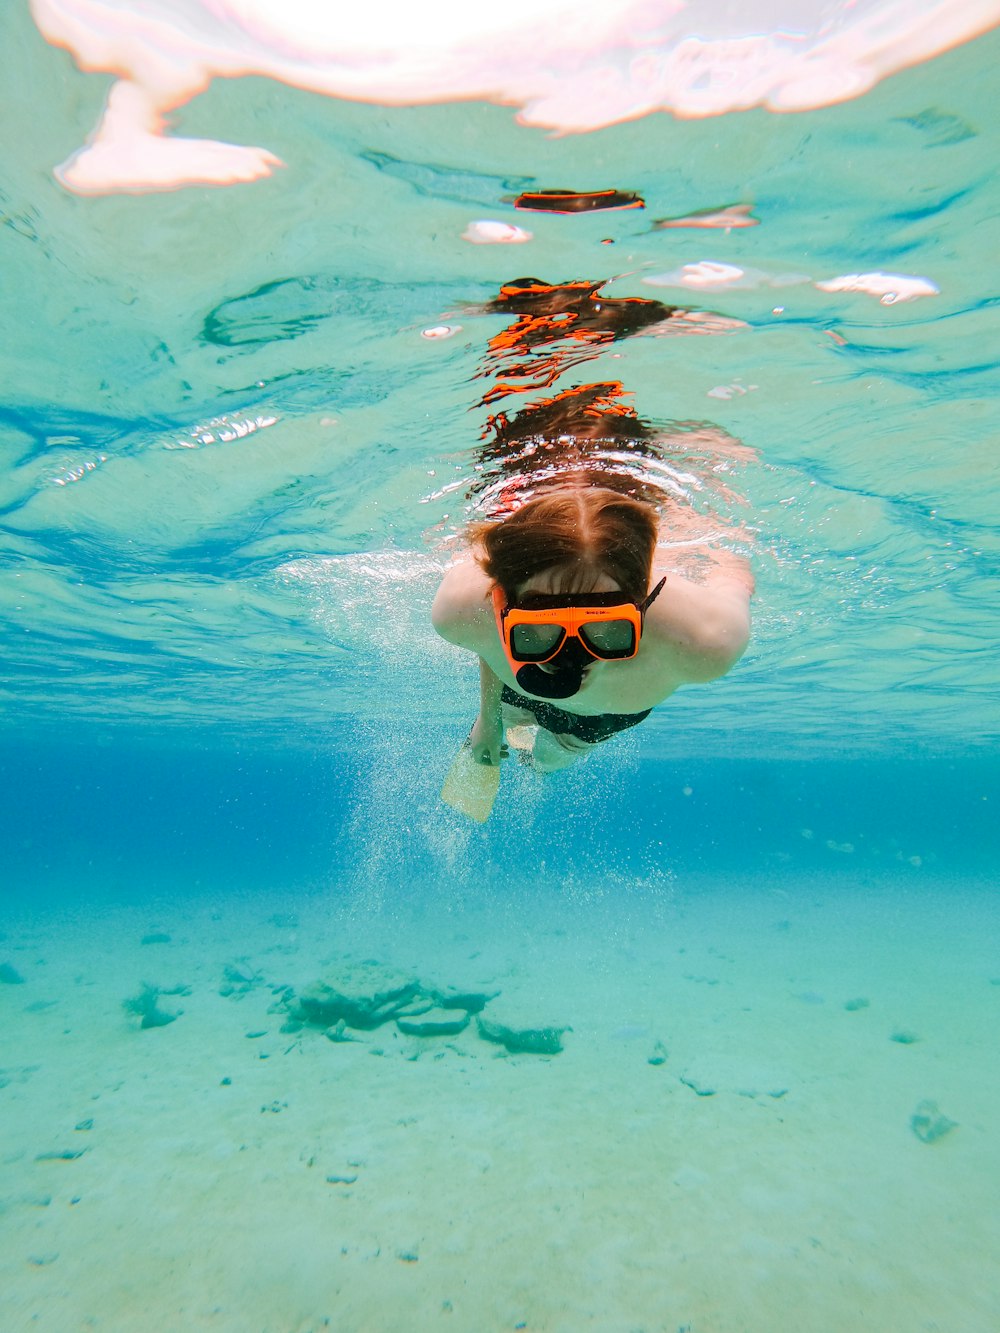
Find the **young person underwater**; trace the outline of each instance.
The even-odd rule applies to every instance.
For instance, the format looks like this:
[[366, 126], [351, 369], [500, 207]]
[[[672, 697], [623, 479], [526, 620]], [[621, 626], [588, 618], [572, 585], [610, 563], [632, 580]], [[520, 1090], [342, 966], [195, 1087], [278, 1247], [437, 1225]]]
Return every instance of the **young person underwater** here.
[[[490, 418], [488, 442], [479, 455], [486, 477], [477, 502], [483, 518], [465, 529], [465, 553], [447, 569], [433, 602], [432, 623], [441, 637], [479, 658], [479, 714], [441, 793], [446, 801], [478, 820], [487, 818], [497, 791], [500, 764], [512, 751], [542, 774], [566, 769], [595, 747], [642, 721], [682, 685], [713, 681], [728, 672], [748, 646], [753, 577], [747, 560], [716, 543], [705, 544], [697, 581], [677, 573], [671, 543], [690, 542], [694, 516], [670, 484], [669, 447], [621, 401], [620, 383], [585, 384], [529, 405], [511, 419], [502, 413]], [[546, 384], [551, 383], [553, 348], [545, 348]], [[735, 456], [748, 451], [718, 432]], [[537, 284], [529, 293], [537, 310], [538, 280], [520, 280]], [[554, 288], [562, 311], [566, 289]], [[530, 363], [520, 363], [519, 374], [530, 375]]]

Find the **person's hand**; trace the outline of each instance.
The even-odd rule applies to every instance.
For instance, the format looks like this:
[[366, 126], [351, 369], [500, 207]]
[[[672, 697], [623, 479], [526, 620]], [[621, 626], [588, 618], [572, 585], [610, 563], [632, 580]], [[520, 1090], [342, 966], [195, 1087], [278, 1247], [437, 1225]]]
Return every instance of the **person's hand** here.
[[502, 727], [499, 720], [492, 723], [485, 722], [481, 715], [476, 721], [469, 736], [469, 743], [475, 762], [494, 767], [499, 766], [503, 758], [509, 755], [508, 747], [504, 744]]

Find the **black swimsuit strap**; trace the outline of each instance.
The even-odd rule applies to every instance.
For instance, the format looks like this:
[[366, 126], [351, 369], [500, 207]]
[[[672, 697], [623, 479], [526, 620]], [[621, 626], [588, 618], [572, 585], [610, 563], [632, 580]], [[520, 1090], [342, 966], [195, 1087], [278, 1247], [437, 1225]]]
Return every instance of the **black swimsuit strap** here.
[[570, 735], [589, 744], [597, 744], [622, 731], [637, 725], [650, 715], [651, 709], [637, 713], [588, 715], [574, 714], [544, 701], [522, 695], [504, 684], [501, 695], [502, 702], [530, 711], [543, 729], [557, 735]]

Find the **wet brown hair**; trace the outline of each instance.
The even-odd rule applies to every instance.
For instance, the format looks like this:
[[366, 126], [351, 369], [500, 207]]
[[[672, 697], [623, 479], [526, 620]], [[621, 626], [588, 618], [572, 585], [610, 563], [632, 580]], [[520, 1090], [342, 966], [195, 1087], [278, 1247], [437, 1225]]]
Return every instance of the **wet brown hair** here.
[[602, 574], [614, 579], [627, 598], [640, 602], [647, 595], [658, 530], [658, 512], [651, 504], [633, 499], [614, 490], [581, 482], [554, 487], [538, 495], [501, 521], [474, 525], [469, 534], [483, 569], [510, 600], [524, 582], [546, 571], [559, 571], [558, 591], [569, 593], [589, 592]]

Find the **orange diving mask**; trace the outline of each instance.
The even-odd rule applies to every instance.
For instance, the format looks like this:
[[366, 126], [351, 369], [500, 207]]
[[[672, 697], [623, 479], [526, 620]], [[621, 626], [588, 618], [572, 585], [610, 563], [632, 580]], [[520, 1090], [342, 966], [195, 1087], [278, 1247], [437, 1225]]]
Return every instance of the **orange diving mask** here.
[[[494, 587], [492, 597], [499, 637], [516, 681], [530, 692], [545, 697], [567, 697], [579, 689], [587, 659], [622, 660], [634, 657], [639, 649], [645, 612], [667, 581], [662, 579], [642, 603], [623, 599], [620, 592], [583, 595], [525, 594], [516, 606], [509, 604], [501, 588]], [[551, 664], [548, 673], [538, 670], [544, 664]]]

